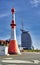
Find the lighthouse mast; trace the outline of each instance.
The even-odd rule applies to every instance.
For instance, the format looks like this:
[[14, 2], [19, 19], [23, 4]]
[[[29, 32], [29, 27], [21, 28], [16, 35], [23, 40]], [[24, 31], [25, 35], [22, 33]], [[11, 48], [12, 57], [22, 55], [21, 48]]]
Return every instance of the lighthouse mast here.
[[12, 21], [10, 25], [11, 27], [11, 38], [9, 44], [8, 53], [11, 54], [20, 54], [20, 50], [19, 50], [16, 38], [16, 29], [15, 16], [15, 9], [13, 8], [11, 9], [12, 15]]
[[12, 39], [16, 40], [16, 28], [15, 17], [15, 9], [13, 9], [15, 8], [11, 9], [12, 15], [12, 21], [10, 25], [11, 27], [11, 40], [14, 40]]

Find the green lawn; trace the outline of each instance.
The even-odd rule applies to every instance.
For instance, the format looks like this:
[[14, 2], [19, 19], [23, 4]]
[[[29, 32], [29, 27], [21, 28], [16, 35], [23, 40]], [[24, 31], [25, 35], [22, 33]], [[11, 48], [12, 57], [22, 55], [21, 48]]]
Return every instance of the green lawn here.
[[40, 50], [24, 50], [24, 52], [40, 52]]

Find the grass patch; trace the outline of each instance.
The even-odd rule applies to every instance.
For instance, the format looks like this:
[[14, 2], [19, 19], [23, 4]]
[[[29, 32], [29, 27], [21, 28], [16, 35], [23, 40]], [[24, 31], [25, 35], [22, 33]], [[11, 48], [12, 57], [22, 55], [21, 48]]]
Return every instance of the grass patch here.
[[24, 52], [40, 52], [40, 50], [24, 50]]

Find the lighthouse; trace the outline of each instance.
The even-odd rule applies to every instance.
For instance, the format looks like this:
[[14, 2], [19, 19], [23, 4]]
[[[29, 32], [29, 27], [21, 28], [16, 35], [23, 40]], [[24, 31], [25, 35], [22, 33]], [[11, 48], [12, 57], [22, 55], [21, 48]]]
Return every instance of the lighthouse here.
[[11, 9], [12, 15], [12, 20], [10, 25], [11, 27], [11, 38], [9, 43], [8, 52], [10, 54], [20, 54], [20, 51], [18, 47], [16, 36], [16, 25], [15, 18], [15, 14], [16, 10], [13, 8]]

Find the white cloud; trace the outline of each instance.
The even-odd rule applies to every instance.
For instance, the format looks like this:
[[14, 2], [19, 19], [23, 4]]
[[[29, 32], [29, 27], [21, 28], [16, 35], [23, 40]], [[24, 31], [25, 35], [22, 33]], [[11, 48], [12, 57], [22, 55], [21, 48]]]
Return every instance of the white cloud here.
[[11, 14], [9, 13], [3, 13], [5, 14], [0, 14], [0, 18], [5, 17]]
[[40, 0], [30, 0], [30, 2], [33, 7], [37, 7], [40, 3]]

